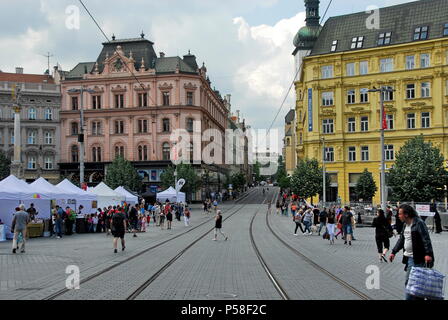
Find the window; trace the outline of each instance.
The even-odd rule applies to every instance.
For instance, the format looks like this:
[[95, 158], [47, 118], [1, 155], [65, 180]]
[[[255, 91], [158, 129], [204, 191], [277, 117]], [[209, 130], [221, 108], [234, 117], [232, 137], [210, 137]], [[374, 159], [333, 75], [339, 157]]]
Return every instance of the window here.
[[392, 114], [386, 114], [387, 130], [393, 130], [394, 128], [394, 115]]
[[45, 120], [49, 121], [53, 120], [53, 112], [51, 108], [47, 108], [45, 111]]
[[124, 108], [124, 95], [122, 94], [119, 94], [115, 95], [115, 108], [120, 108], [118, 109]]
[[431, 96], [431, 84], [428, 82], [425, 82], [421, 83], [421, 96], [422, 98], [426, 98]]
[[14, 143], [14, 131], [13, 129], [9, 131], [10, 143], [12, 146]]
[[138, 149], [138, 157], [139, 161], [148, 161], [148, 148], [145, 144], [144, 146], [139, 146]]
[[163, 106], [169, 106], [170, 104], [170, 93], [168, 92], [164, 92], [162, 93], [163, 97]]
[[368, 74], [368, 61], [361, 61], [360, 64], [360, 73], [361, 75], [365, 75]]
[[394, 146], [392, 145], [385, 145], [384, 149], [385, 155], [385, 160], [388, 161], [394, 161]]
[[45, 170], [52, 170], [54, 167], [54, 163], [53, 156], [45, 156], [44, 161]]
[[378, 45], [387, 45], [391, 43], [391, 32], [386, 32], [388, 33], [381, 33], [379, 36], [378, 41]]
[[419, 27], [415, 28], [414, 33], [413, 41], [414, 40], [424, 40], [428, 38], [428, 26], [422, 26], [424, 27]]
[[92, 96], [92, 105], [93, 109], [97, 110], [102, 108], [101, 100], [101, 96], [97, 95], [98, 96]]
[[168, 119], [163, 119], [163, 129], [162, 127], [163, 132], [170, 132], [170, 120]]
[[444, 26], [443, 35], [444, 36], [448, 36], [448, 24], [447, 22]]
[[368, 103], [369, 101], [369, 95], [368, 90], [370, 90], [366, 88], [362, 88], [360, 91], [360, 102], [363, 103]]
[[334, 148], [332, 147], [328, 147], [326, 148], [325, 149], [325, 161], [328, 162], [334, 162]]
[[192, 106], [194, 104], [193, 101], [193, 92], [187, 92], [186, 101], [186, 102], [188, 106]]
[[361, 131], [364, 132], [370, 131], [369, 130], [369, 118], [366, 116], [362, 117], [361, 118]]
[[333, 66], [331, 65], [327, 66], [323, 66], [321, 69], [322, 79], [326, 79], [334, 77], [333, 76]]
[[334, 131], [334, 120], [332, 119], [324, 119], [323, 122], [323, 133], [326, 134], [332, 134]]
[[78, 97], [71, 97], [71, 102], [72, 110], [78, 110]]
[[420, 67], [422, 68], [426, 68], [430, 67], [430, 54], [421, 54], [420, 57]]
[[53, 132], [51, 131], [46, 131], [45, 134], [45, 138], [44, 138], [46, 146], [47, 145], [52, 145], [54, 141], [53, 134]]
[[350, 132], [351, 133], [356, 131], [356, 118], [348, 118], [348, 132]]
[[423, 112], [421, 115], [422, 124], [422, 128], [430, 128], [430, 113], [428, 112]]
[[36, 168], [36, 156], [32, 155], [30, 156], [28, 156], [28, 166], [27, 166], [29, 170], [35, 170]]
[[349, 147], [348, 150], [348, 161], [353, 162], [357, 161], [356, 160], [356, 147]]
[[144, 119], [140, 119], [139, 121], [138, 119], [138, 133], [147, 133], [148, 131], [148, 120]]
[[115, 122], [115, 134], [124, 134], [124, 121], [120, 120], [116, 121]]
[[170, 160], [170, 147], [169, 143], [164, 143], [162, 147], [163, 159], [163, 160], [168, 161], [166, 160]]
[[363, 47], [363, 45], [364, 37], [362, 36], [360, 37], [356, 37], [352, 38], [351, 49], [359, 49]]
[[406, 87], [406, 98], [409, 99], [414, 99], [415, 97], [415, 84], [407, 84]]
[[322, 95], [322, 105], [325, 106], [330, 106], [334, 105], [334, 93], [332, 92], [323, 92]]
[[79, 162], [79, 153], [78, 146], [74, 145], [71, 148], [71, 158], [73, 163], [75, 163]]
[[35, 130], [30, 130], [28, 133], [28, 144], [31, 145], [35, 145], [37, 142], [37, 131]]
[[97, 136], [101, 135], [101, 122], [99, 121], [95, 121], [93, 122], [92, 123], [92, 135]]
[[138, 95], [138, 99], [139, 107], [147, 107], [148, 105], [148, 94], [146, 93], [139, 93]]
[[125, 156], [124, 150], [124, 146], [115, 146], [115, 158], [119, 158], [120, 157], [124, 158]]
[[30, 108], [28, 112], [28, 116], [29, 120], [36, 120], [36, 109], [34, 108]]
[[361, 149], [361, 160], [364, 161], [369, 161], [369, 147], [367, 146], [362, 146]]
[[101, 156], [101, 147], [93, 147], [92, 150], [92, 161], [95, 162], [100, 162], [102, 161]]
[[383, 100], [386, 101], [393, 101], [394, 99], [394, 94], [393, 87], [389, 86], [386, 86], [382, 88], [384, 88], [389, 90], [391, 91], [385, 91], [381, 94], [383, 94]]
[[194, 124], [194, 119], [190, 118], [188, 118], [187, 121], [186, 126], [186, 130], [189, 132], [193, 132]]
[[380, 60], [380, 72], [384, 73], [385, 72], [392, 72], [394, 69], [394, 62], [393, 58], [386, 58]]
[[415, 113], [409, 113], [411, 114], [407, 114], [407, 128], [410, 129], [414, 129], [416, 128], [416, 124]]
[[78, 135], [79, 129], [78, 123], [74, 122], [72, 122], [71, 125], [71, 135]]
[[415, 56], [413, 55], [411, 56], [406, 56], [406, 68], [407, 70], [411, 70], [415, 68]]
[[331, 52], [335, 52], [337, 50], [338, 40], [334, 40], [332, 43], [331, 50]]
[[346, 65], [346, 72], [347, 76], [354, 76], [355, 74], [355, 63], [349, 63], [347, 64]]
[[347, 103], [350, 104], [354, 104], [356, 101], [355, 97], [356, 95], [355, 91], [353, 88], [352, 90], [348, 90], [347, 93]]

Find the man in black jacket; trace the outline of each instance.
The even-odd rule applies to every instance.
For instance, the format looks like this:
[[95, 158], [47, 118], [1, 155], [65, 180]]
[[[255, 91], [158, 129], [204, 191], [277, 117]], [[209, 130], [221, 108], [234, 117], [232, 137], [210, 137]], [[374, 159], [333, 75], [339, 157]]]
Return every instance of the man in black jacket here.
[[[410, 206], [405, 204], [400, 206], [399, 211], [399, 218], [404, 224], [402, 232], [398, 241], [389, 258], [392, 263], [395, 258], [395, 256], [399, 251], [404, 250], [403, 264], [406, 264], [405, 271], [407, 272], [405, 285], [407, 285], [412, 267], [423, 267], [427, 266], [431, 269], [434, 265], [434, 255], [430, 237], [426, 224], [417, 214], [415, 210]], [[418, 300], [417, 297], [406, 294], [406, 300]]]

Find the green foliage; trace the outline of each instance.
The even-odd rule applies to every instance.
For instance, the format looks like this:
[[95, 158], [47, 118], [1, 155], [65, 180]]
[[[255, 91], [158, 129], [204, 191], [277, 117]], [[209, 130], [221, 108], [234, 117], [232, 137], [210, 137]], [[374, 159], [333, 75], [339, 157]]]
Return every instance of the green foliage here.
[[[200, 185], [200, 180], [196, 172], [191, 164], [186, 164], [180, 163], [182, 164], [177, 165], [177, 179], [185, 179], [186, 182], [184, 186], [181, 191], [187, 193], [195, 193], [198, 189]], [[161, 174], [161, 178], [162, 186], [166, 189], [171, 186], [175, 188], [174, 184], [175, 184], [175, 166], [170, 166]]]
[[290, 188], [291, 182], [291, 177], [288, 177], [283, 159], [280, 155], [279, 159], [279, 163], [278, 170], [275, 176], [275, 179], [278, 183], [281, 189], [282, 188], [283, 189]]
[[3, 152], [0, 152], [0, 180], [2, 180], [6, 178], [10, 175], [10, 169], [11, 161], [7, 158]]
[[[308, 158], [304, 160], [300, 160], [297, 167], [291, 179], [291, 188], [294, 193], [300, 196], [305, 198], [309, 198], [313, 197], [318, 194], [322, 194], [323, 190], [323, 172], [321, 167], [316, 159], [309, 160]], [[330, 179], [327, 175], [326, 183], [327, 191], [330, 185]]]
[[374, 180], [373, 177], [372, 173], [365, 169], [360, 178], [356, 186], [356, 192], [359, 198], [364, 200], [371, 201], [378, 189]]
[[244, 187], [246, 183], [246, 179], [244, 174], [240, 172], [241, 173], [236, 173], [231, 176], [231, 182], [233, 186], [234, 191], [235, 190], [239, 189], [240, 190]]
[[141, 191], [142, 184], [141, 179], [136, 170], [129, 161], [126, 160], [122, 157], [117, 157], [113, 162], [107, 169], [107, 173], [106, 177], [105, 182], [110, 188], [115, 189], [120, 186], [122, 186], [133, 191], [137, 192]]
[[256, 182], [261, 182], [263, 179], [260, 173], [260, 168], [261, 166], [259, 162], [257, 161], [253, 166], [253, 170], [255, 181]]
[[401, 201], [430, 202], [433, 199], [441, 199], [444, 195], [444, 187], [447, 183], [447, 172], [444, 167], [444, 158], [439, 149], [424, 141], [423, 136], [419, 136], [408, 141], [400, 150], [396, 155], [396, 161], [389, 173], [388, 185], [392, 188], [394, 200]]

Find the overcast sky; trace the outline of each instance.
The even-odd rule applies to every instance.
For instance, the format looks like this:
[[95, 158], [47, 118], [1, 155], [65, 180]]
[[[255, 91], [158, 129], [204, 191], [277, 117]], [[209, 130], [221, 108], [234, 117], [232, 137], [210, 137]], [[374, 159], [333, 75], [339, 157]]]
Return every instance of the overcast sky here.
[[[182, 56], [190, 50], [198, 58], [198, 64], [206, 63], [212, 83], [222, 94], [232, 94], [232, 110], [240, 110], [247, 123], [255, 128], [268, 128], [276, 114], [294, 77], [293, 47], [292, 42], [295, 34], [304, 24], [304, 0], [298, 0], [135, 0], [83, 0], [109, 37], [114, 33], [118, 39], [138, 37], [143, 29], [147, 38], [154, 42], [156, 52], [164, 51], [167, 56]], [[24, 67], [26, 73], [43, 73], [47, 68], [47, 61], [44, 55], [48, 52], [52, 53], [51, 65], [60, 64], [64, 70], [71, 70], [78, 62], [95, 61], [100, 52], [105, 39], [90, 18], [76, 0], [0, 0], [0, 70], [13, 73], [16, 66]], [[334, 0], [326, 17], [365, 11], [370, 4], [381, 7], [411, 1], [407, 0]], [[74, 4], [80, 8], [80, 29], [69, 30], [66, 26], [66, 8]], [[294, 107], [294, 91], [293, 89], [274, 127], [282, 129], [285, 116], [289, 109]], [[324, 12], [330, 0], [321, 0], [321, 17]]]

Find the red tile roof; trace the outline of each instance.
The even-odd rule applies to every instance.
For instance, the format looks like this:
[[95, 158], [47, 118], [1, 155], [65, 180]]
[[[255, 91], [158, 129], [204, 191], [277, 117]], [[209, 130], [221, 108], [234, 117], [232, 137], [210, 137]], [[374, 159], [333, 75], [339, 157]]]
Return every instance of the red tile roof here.
[[10, 73], [0, 72], [0, 81], [12, 82], [23, 83], [43, 83], [54, 84], [54, 80], [50, 75], [50, 77], [46, 75], [28, 74], [24, 74]]

